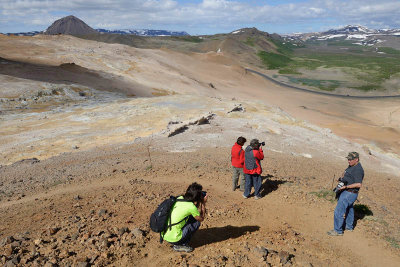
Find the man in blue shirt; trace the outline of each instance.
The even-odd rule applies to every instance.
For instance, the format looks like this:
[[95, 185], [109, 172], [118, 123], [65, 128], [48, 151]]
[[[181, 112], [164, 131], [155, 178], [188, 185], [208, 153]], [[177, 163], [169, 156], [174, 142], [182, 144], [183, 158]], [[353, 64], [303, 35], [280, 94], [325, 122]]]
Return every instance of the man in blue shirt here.
[[338, 190], [341, 190], [337, 205], [334, 212], [334, 229], [328, 232], [328, 235], [333, 236], [343, 236], [343, 227], [345, 222], [345, 230], [351, 231], [353, 230], [354, 214], [354, 210], [353, 205], [356, 200], [358, 196], [358, 193], [361, 187], [364, 176], [364, 171], [359, 160], [359, 154], [356, 152], [350, 152], [347, 157], [349, 165], [345, 171], [342, 178], [338, 179], [345, 184]]

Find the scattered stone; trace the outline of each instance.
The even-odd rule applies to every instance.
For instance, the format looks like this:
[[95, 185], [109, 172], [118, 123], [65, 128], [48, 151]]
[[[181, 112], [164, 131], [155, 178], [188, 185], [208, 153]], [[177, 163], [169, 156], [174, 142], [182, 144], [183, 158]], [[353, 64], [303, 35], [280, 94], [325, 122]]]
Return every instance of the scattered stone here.
[[86, 267], [91, 265], [87, 262], [77, 261], [75, 265], [77, 267]]
[[52, 235], [56, 234], [61, 228], [59, 227], [51, 227], [53, 228], [49, 228], [48, 231], [49, 234]]
[[236, 105], [231, 111], [227, 112], [228, 114], [234, 112], [245, 112], [245, 108], [240, 104], [238, 105]]
[[0, 246], [4, 246], [11, 243], [15, 240], [13, 236], [8, 236], [4, 238], [0, 241]]
[[80, 200], [83, 198], [79, 195], [76, 195], [76, 197], [75, 195], [73, 199], [76, 200]]
[[143, 231], [138, 228], [134, 228], [132, 231], [133, 236], [136, 238], [142, 238], [144, 235]]
[[100, 209], [98, 212], [98, 216], [105, 216], [103, 215], [107, 214], [107, 210], [105, 209]]
[[79, 233], [76, 233], [71, 236], [71, 240], [75, 241], [76, 240], [78, 239], [79, 235]]
[[32, 164], [39, 163], [40, 161], [39, 159], [35, 158], [31, 158], [27, 159], [23, 159], [12, 164], [15, 165], [13, 164], [25, 163], [26, 165], [26, 163], [30, 164], [28, 163]]
[[265, 249], [267, 248], [260, 246], [258, 246], [254, 248], [253, 251], [256, 255], [263, 257], [265, 259], [268, 255], [268, 249]]
[[7, 261], [4, 265], [4, 267], [12, 267], [17, 266], [18, 262], [15, 262], [15, 257], [14, 259]]
[[280, 251], [278, 254], [278, 255], [280, 259], [280, 263], [285, 264], [290, 260], [290, 256], [289, 252], [285, 251]]
[[98, 259], [100, 255], [99, 254], [95, 254], [97, 255], [93, 255], [90, 259], [90, 263], [89, 261], [90, 264], [94, 264], [94, 262]]
[[36, 239], [35, 241], [34, 239], [34, 243], [37, 247], [38, 246], [44, 241], [41, 239]]
[[119, 229], [118, 232], [119, 235], [123, 235], [125, 233], [129, 233], [129, 228], [127, 227], [123, 227]]

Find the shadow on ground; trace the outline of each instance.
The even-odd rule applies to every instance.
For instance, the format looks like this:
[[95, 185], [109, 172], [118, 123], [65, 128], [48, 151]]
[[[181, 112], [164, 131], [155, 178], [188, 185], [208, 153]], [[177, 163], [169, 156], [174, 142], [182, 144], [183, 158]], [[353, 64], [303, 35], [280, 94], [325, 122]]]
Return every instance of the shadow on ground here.
[[67, 85], [78, 84], [83, 85], [98, 90], [114, 92], [121, 92], [131, 96], [140, 95], [140, 92], [135, 89], [139, 86], [131, 82], [125, 81], [123, 77], [115, 76], [104, 72], [91, 70], [72, 63], [67, 63], [55, 66], [16, 61], [6, 59], [0, 57], [0, 74], [31, 80], [59, 84], [69, 84]]
[[199, 229], [194, 235], [191, 243], [195, 247], [200, 247], [208, 244], [215, 243], [231, 239], [237, 238], [244, 235], [248, 232], [254, 232], [259, 230], [261, 228], [258, 226], [240, 226], [240, 227], [228, 225], [221, 227], [213, 227], [206, 229]]
[[283, 184], [287, 182], [288, 181], [276, 179], [274, 180], [270, 179], [274, 177], [273, 175], [268, 174], [265, 176], [261, 176], [262, 178], [263, 184], [262, 182], [261, 190], [260, 192], [261, 196], [265, 196], [270, 193], [277, 190], [278, 189], [280, 184]]
[[358, 220], [362, 220], [365, 216], [373, 216], [373, 213], [367, 205], [361, 204], [355, 204], [354, 207], [354, 226], [356, 226], [358, 221]]

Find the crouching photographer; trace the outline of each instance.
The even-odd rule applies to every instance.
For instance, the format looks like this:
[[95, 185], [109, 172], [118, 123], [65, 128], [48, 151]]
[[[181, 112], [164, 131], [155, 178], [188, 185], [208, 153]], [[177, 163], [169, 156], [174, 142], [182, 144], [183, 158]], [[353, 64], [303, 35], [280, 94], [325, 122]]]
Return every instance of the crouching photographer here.
[[168, 227], [161, 235], [164, 240], [174, 245], [173, 250], [181, 252], [189, 252], [193, 251], [193, 248], [189, 246], [189, 242], [194, 234], [199, 228], [202, 221], [204, 220], [206, 212], [206, 204], [208, 196], [206, 192], [201, 190], [203, 187], [197, 183], [192, 183], [187, 189], [185, 195], [177, 197], [177, 200], [171, 209], [169, 218], [167, 223]]
[[334, 190], [337, 194], [340, 194], [338, 200], [337, 205], [334, 212], [334, 229], [328, 232], [328, 235], [333, 236], [343, 236], [343, 226], [348, 231], [353, 231], [354, 214], [354, 210], [353, 205], [356, 200], [358, 196], [358, 193], [361, 187], [364, 176], [364, 171], [359, 160], [359, 154], [356, 152], [350, 152], [346, 158], [348, 159], [348, 166], [343, 175], [343, 177], [339, 178], [339, 183]]

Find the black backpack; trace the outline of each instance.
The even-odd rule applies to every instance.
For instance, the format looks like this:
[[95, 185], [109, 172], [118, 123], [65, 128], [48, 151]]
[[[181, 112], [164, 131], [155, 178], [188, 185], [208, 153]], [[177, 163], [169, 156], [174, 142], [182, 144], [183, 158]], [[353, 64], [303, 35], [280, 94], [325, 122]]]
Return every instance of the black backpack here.
[[150, 226], [151, 230], [155, 232], [160, 233], [166, 230], [171, 227], [180, 223], [188, 217], [184, 218], [178, 222], [172, 224], [168, 224], [168, 218], [169, 220], [171, 215], [170, 211], [173, 205], [178, 201], [187, 201], [183, 199], [178, 199], [174, 196], [170, 196], [170, 198], [163, 201], [151, 215], [150, 218]]

